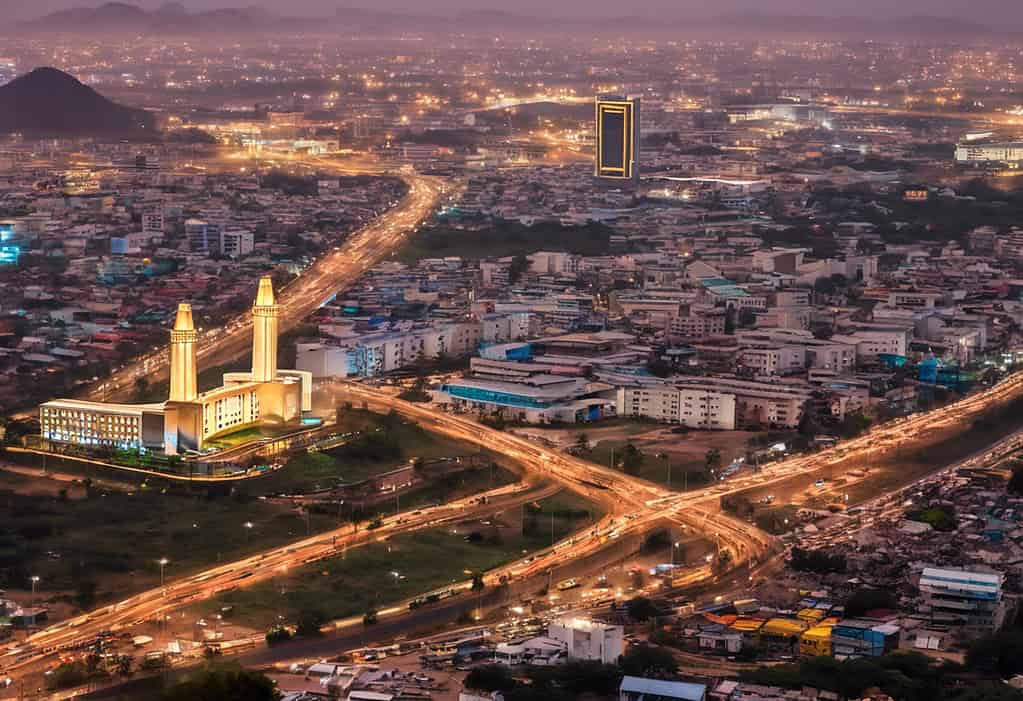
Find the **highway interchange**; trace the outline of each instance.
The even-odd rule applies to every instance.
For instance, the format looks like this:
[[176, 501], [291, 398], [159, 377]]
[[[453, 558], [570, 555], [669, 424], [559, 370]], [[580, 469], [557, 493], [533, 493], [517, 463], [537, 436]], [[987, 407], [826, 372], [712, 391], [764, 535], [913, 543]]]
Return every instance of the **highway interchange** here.
[[[485, 504], [477, 496], [385, 518], [378, 529], [357, 531], [350, 525], [187, 576], [46, 628], [0, 649], [0, 674], [15, 676], [41, 670], [58, 652], [87, 644], [103, 631], [125, 631], [232, 588], [245, 586], [371, 541], [499, 511], [568, 488], [600, 504], [606, 513], [599, 521], [547, 549], [487, 573], [487, 584], [540, 577], [565, 561], [583, 558], [613, 545], [621, 536], [642, 534], [669, 523], [703, 534], [731, 555], [731, 566], [760, 564], [783, 550], [777, 540], [749, 524], [719, 511], [720, 497], [856, 461], [867, 464], [881, 453], [934, 431], [963, 424], [986, 409], [1023, 394], [1023, 375], [1012, 375], [996, 386], [940, 409], [894, 421], [822, 452], [781, 461], [706, 488], [680, 493], [542, 446], [521, 437], [481, 425], [468, 417], [442, 413], [426, 405], [407, 403], [371, 386], [348, 383], [323, 383], [320, 387], [336, 401], [362, 402], [375, 409], [394, 410], [433, 431], [476, 444], [515, 461], [528, 473], [525, 481], [489, 492]], [[436, 178], [402, 174], [409, 187], [403, 201], [315, 263], [279, 295], [282, 331], [294, 326], [396, 248], [408, 232], [419, 226], [436, 207], [446, 187]], [[220, 329], [203, 334], [198, 351], [201, 365], [209, 367], [241, 357], [248, 350], [251, 327], [247, 313]], [[86, 397], [110, 397], [130, 391], [138, 377], [152, 378], [166, 372], [167, 356], [163, 351], [150, 353], [121, 368], [104, 381], [90, 388]], [[715, 577], [710, 563], [686, 573], [693, 583]], [[393, 616], [403, 615], [400, 606], [381, 613]], [[327, 171], [327, 161], [316, 163]]]

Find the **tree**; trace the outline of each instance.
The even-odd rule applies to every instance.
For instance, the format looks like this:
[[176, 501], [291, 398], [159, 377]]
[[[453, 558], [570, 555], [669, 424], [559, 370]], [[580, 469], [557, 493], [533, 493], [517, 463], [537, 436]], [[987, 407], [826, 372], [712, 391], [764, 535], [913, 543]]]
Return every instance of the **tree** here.
[[470, 689], [487, 692], [499, 691], [506, 692], [514, 688], [516, 683], [509, 668], [503, 665], [495, 664], [488, 664], [473, 668], [465, 678], [464, 686]]
[[645, 457], [643, 453], [636, 446], [630, 442], [623, 448], [620, 463], [624, 472], [631, 475], [637, 474], [644, 461]]
[[705, 455], [705, 470], [708, 472], [715, 472], [721, 468], [722, 462], [722, 458], [721, 451], [717, 448], [710, 448]]
[[160, 698], [164, 701], [223, 701], [229, 699], [233, 701], [276, 701], [280, 696], [273, 681], [261, 673], [244, 669], [239, 664], [226, 664], [210, 665], [164, 691]]
[[471, 591], [476, 592], [482, 591], [485, 587], [484, 576], [482, 572], [473, 572], [472, 578]]
[[291, 640], [292, 636], [289, 630], [282, 625], [275, 625], [268, 630], [265, 636], [266, 641], [268, 646], [273, 646]]
[[378, 612], [374, 609], [370, 609], [365, 612], [363, 618], [363, 622], [364, 626], [374, 625], [374, 624], [378, 623]]
[[300, 612], [297, 619], [296, 634], [303, 637], [319, 637], [322, 633], [321, 628], [327, 620], [327, 616], [321, 611], [317, 609], [307, 609]]
[[511, 262], [509, 268], [508, 276], [510, 284], [516, 284], [530, 267], [530, 261], [525, 255], [519, 254], [514, 257]]
[[584, 432], [580, 432], [576, 437], [574, 445], [575, 451], [581, 454], [589, 451], [589, 440], [588, 435]]
[[642, 622], [657, 616], [660, 612], [657, 606], [649, 599], [645, 597], [635, 597], [626, 602], [626, 609], [629, 617], [636, 621]]
[[678, 664], [675, 657], [669, 649], [652, 646], [644, 643], [630, 647], [621, 660], [621, 668], [623, 673], [627, 675], [655, 678], [665, 678], [672, 677], [678, 672]]

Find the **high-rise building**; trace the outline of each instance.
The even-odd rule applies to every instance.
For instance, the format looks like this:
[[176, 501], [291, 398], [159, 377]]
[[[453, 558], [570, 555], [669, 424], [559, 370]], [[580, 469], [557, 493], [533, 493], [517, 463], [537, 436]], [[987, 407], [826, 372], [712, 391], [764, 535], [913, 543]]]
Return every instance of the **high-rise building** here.
[[598, 96], [595, 103], [595, 176], [604, 179], [629, 180], [638, 180], [639, 174], [638, 160], [639, 152], [639, 126], [640, 102], [638, 98], [628, 98], [616, 96]]

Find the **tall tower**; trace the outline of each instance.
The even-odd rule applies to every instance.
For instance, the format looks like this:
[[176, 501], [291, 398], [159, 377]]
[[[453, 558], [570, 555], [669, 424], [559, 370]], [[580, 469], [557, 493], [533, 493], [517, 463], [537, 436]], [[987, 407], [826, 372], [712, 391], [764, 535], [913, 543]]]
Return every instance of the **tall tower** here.
[[271, 278], [265, 275], [260, 280], [255, 303], [252, 309], [253, 327], [252, 382], [269, 382], [275, 380], [277, 374], [278, 306], [275, 302]]
[[170, 363], [170, 401], [191, 402], [197, 400], [197, 372], [196, 349], [197, 333], [194, 327], [190, 304], [181, 303], [178, 307], [174, 328], [171, 332]]

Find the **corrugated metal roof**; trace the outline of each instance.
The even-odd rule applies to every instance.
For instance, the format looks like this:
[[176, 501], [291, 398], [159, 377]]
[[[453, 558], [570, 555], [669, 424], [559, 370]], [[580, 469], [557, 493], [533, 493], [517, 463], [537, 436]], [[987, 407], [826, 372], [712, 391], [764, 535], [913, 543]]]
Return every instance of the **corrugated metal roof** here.
[[656, 695], [668, 698], [683, 699], [687, 701], [703, 701], [706, 693], [706, 686], [702, 684], [666, 681], [629, 676], [625, 676], [621, 682], [620, 691], [625, 692]]

